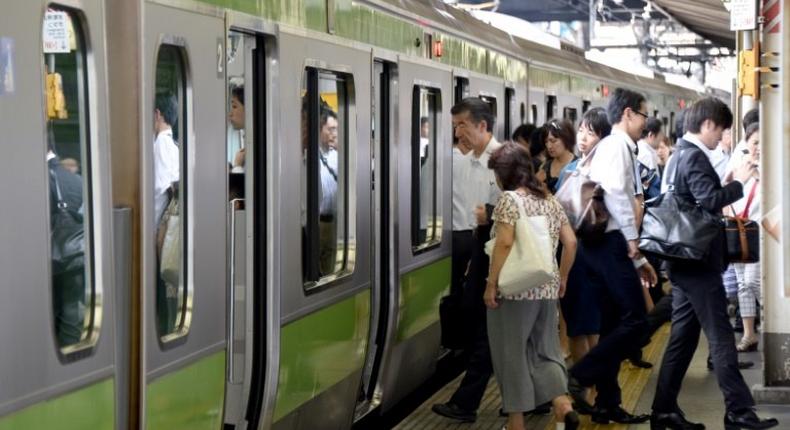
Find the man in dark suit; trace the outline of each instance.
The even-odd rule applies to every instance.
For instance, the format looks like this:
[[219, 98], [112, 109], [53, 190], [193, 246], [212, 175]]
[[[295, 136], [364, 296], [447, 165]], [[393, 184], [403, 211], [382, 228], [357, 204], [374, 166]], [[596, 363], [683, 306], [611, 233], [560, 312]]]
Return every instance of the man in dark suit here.
[[[651, 428], [670, 429], [704, 429], [705, 425], [687, 422], [677, 401], [682, 382], [699, 341], [700, 329], [704, 330], [708, 340], [717, 380], [726, 402], [725, 428], [764, 429], [779, 425], [775, 419], [759, 419], [754, 410], [754, 400], [739, 370], [733, 332], [726, 311], [727, 303], [721, 275], [725, 266], [725, 251], [723, 228], [720, 237], [712, 243], [707, 258], [700, 262], [670, 262], [669, 276], [673, 286], [672, 328], [669, 342], [660, 370], [651, 419]], [[724, 130], [731, 126], [733, 117], [728, 107], [718, 99], [706, 98], [695, 103], [687, 112], [685, 122], [686, 133], [679, 142], [676, 153], [667, 169], [668, 181], [674, 180], [674, 193], [685, 200], [697, 203], [712, 214], [721, 215], [722, 208], [743, 197], [743, 182], [756, 172], [753, 162], [747, 162], [734, 171], [732, 182], [722, 187], [718, 176], [710, 161], [710, 153], [717, 145]]]

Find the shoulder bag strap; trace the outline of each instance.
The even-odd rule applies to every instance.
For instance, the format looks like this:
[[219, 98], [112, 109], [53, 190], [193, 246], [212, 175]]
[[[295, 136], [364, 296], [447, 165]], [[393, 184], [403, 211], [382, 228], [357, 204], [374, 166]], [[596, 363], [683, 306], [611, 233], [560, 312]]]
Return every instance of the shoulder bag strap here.
[[57, 205], [59, 209], [67, 209], [68, 205], [63, 198], [60, 186], [59, 181], [56, 174], [53, 169], [49, 169], [50, 176], [52, 177], [55, 188]]
[[740, 216], [742, 218], [747, 219], [749, 215], [749, 210], [755, 196], [757, 187], [759, 183], [759, 180], [755, 180], [748, 197], [746, 205], [743, 211]]

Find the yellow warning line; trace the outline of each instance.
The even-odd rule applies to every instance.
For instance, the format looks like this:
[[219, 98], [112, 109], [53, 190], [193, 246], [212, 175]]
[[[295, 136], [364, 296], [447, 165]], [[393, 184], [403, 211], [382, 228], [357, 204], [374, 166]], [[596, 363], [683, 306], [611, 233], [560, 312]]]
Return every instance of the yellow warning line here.
[[[644, 390], [653, 371], [658, 372], [660, 365], [659, 359], [662, 355], [669, 337], [670, 325], [665, 323], [653, 336], [650, 344], [643, 349], [643, 356], [645, 360], [654, 364], [653, 369], [639, 369], [626, 361], [622, 364], [618, 378], [622, 391], [623, 408], [630, 412], [633, 412]], [[629, 425], [619, 424], [601, 425], [592, 422], [589, 416], [582, 416], [581, 428], [593, 430], [627, 430]], [[552, 421], [544, 430], [554, 430], [556, 421]], [[650, 411], [635, 411], [639, 413], [646, 413]]]

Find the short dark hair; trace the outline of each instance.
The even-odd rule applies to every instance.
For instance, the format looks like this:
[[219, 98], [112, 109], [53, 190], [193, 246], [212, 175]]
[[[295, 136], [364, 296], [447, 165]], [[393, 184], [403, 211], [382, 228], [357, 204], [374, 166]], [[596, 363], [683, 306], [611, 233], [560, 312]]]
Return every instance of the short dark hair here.
[[684, 126], [687, 132], [695, 133], [699, 133], [702, 125], [706, 120], [711, 120], [715, 125], [726, 129], [732, 127], [733, 117], [732, 113], [725, 103], [718, 99], [711, 97], [706, 97], [695, 102], [688, 110], [686, 114]]
[[488, 168], [493, 170], [505, 191], [512, 191], [520, 187], [525, 187], [532, 194], [542, 198], [547, 198], [547, 190], [537, 178], [533, 170], [531, 159], [528, 152], [522, 145], [512, 142], [506, 142], [492, 153], [488, 162]]
[[528, 123], [520, 125], [516, 128], [512, 134], [511, 140], [516, 141], [520, 139], [529, 144], [531, 135], [538, 128], [533, 124]]
[[546, 151], [545, 140], [546, 133], [545, 126], [542, 126], [535, 129], [530, 136], [529, 141], [529, 151], [530, 155], [533, 159], [541, 154]]
[[759, 123], [759, 108], [753, 108], [747, 112], [743, 117], [742, 123], [744, 131], [746, 131], [750, 125], [755, 123]]
[[338, 119], [337, 114], [329, 107], [322, 104], [320, 110], [320, 120], [319, 125], [321, 126], [325, 125], [328, 120], [330, 117], [335, 119], [336, 120]]
[[570, 120], [565, 119], [559, 120], [555, 119], [551, 119], [543, 126], [546, 131], [546, 134], [544, 138], [544, 142], [550, 135], [561, 140], [566, 149], [570, 152], [573, 152], [576, 142], [576, 136], [573, 124]]
[[752, 122], [749, 126], [745, 131], [744, 139], [747, 140], [755, 133], [759, 133], [760, 127], [759, 122]]
[[585, 112], [582, 118], [582, 124], [583, 124], [594, 132], [598, 137], [602, 139], [608, 136], [611, 132], [612, 127], [608, 119], [605, 109], [601, 107], [594, 107]]
[[617, 88], [609, 100], [607, 107], [607, 112], [610, 124], [616, 124], [621, 122], [623, 114], [626, 108], [629, 108], [636, 113], [640, 109], [642, 104], [646, 102], [646, 98], [643, 94], [624, 88]]
[[244, 90], [244, 86], [242, 85], [238, 85], [231, 88], [231, 95], [232, 97], [237, 99], [241, 105], [245, 105]]
[[178, 102], [176, 96], [168, 92], [166, 93], [158, 93], [155, 98], [155, 109], [158, 110], [167, 124], [174, 128], [177, 123], [178, 117]]
[[459, 115], [468, 112], [474, 124], [478, 124], [482, 121], [486, 121], [486, 130], [491, 133], [495, 124], [495, 118], [488, 104], [476, 97], [466, 97], [451, 108], [451, 115]]
[[684, 109], [677, 113], [675, 120], [675, 134], [674, 139], [676, 140], [682, 138], [685, 133], [685, 119], [687, 111], [688, 110]]
[[661, 132], [663, 124], [659, 119], [654, 117], [651, 117], [647, 119], [645, 127], [642, 133], [642, 138], [648, 137], [652, 133], [655, 137]]
[[420, 125], [421, 127], [425, 125], [425, 124], [430, 122], [430, 121], [429, 117], [425, 116], [422, 116], [420, 119]]

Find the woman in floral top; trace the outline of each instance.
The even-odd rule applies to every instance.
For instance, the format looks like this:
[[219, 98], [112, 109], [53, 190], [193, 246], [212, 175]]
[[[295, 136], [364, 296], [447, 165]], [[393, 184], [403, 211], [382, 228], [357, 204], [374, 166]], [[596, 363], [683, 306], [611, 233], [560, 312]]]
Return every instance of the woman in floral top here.
[[[492, 254], [490, 271], [484, 298], [487, 308], [487, 326], [493, 365], [502, 395], [504, 411], [509, 414], [507, 430], [521, 430], [525, 428], [522, 411], [532, 410], [538, 405], [551, 401], [558, 422], [564, 422], [567, 430], [577, 429], [579, 418], [566, 394], [567, 380], [564, 360], [559, 346], [557, 300], [564, 295], [566, 281], [576, 253], [576, 238], [561, 205], [546, 189], [536, 177], [532, 169], [530, 158], [525, 149], [515, 143], [507, 143], [492, 154], [488, 166], [494, 171], [500, 188], [515, 193], [502, 193], [493, 214], [495, 244]], [[499, 274], [515, 241], [515, 224], [519, 217], [519, 205], [523, 206], [526, 216], [546, 216], [554, 254], [559, 240], [563, 246], [560, 267], [555, 267], [554, 280], [514, 296], [502, 296], [497, 289]]]

